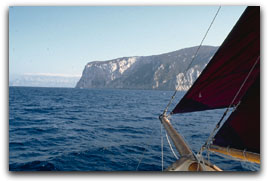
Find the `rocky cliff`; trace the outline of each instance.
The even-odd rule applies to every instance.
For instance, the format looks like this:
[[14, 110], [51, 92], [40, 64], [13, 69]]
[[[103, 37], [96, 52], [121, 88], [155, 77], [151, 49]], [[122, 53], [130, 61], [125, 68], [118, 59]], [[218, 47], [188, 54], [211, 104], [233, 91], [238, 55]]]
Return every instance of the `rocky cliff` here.
[[193, 83], [200, 74], [211, 58], [212, 58], [218, 47], [208, 46], [202, 46], [198, 52], [197, 56], [187, 72], [186, 70], [190, 63], [198, 47], [187, 48], [172, 52], [158, 55], [146, 56], [124, 57], [106, 61], [99, 61], [89, 62], [85, 67], [81, 79], [77, 82], [76, 88], [111, 88], [134, 89], [146, 89], [169, 90], [173, 90], [178, 86], [178, 90], [187, 90]]

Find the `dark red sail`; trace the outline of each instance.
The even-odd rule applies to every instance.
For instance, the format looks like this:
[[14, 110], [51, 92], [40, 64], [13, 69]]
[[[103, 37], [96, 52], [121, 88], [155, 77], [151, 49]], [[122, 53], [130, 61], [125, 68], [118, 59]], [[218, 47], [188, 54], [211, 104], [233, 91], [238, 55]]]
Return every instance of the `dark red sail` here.
[[249, 77], [236, 98], [232, 104], [235, 105], [239, 102], [245, 93], [260, 73], [260, 65], [259, 61], [260, 51], [260, 7], [248, 7], [227, 37], [210, 62], [196, 81], [172, 112], [173, 113], [180, 113], [197, 111], [221, 108], [228, 107], [231, 103], [252, 68], [254, 68]]
[[256, 153], [260, 153], [260, 79], [258, 78], [251, 87], [250, 87], [237, 108], [231, 115], [223, 125], [214, 138], [213, 144], [224, 147], [228, 147], [252, 152]]

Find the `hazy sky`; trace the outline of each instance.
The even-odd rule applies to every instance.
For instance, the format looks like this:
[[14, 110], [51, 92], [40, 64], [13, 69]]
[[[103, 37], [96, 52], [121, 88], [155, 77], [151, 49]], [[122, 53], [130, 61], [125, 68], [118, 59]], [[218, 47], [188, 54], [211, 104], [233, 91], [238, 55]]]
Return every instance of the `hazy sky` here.
[[[128, 56], [144, 56], [164, 53], [177, 50], [183, 48], [199, 45], [219, 6], [150, 6], [144, 7], [140, 6], [126, 7], [100, 7], [9, 7], [9, 73], [12, 74], [56, 74], [81, 75], [84, 67], [90, 61], [99, 61]], [[204, 43], [206, 45], [219, 46], [228, 34], [246, 7], [244, 6], [222, 6], [222, 7]]]

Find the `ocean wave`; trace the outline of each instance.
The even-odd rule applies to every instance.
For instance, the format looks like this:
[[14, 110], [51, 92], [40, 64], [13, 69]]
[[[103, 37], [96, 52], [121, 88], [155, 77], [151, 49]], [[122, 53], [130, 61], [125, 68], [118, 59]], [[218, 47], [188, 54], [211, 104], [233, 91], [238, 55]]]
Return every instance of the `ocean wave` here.
[[[87, 90], [52, 88], [34, 88], [12, 87], [9, 90], [10, 113], [9, 118], [9, 167], [10, 171], [52, 171], [56, 170], [63, 171], [135, 171], [139, 163], [138, 170], [149, 171], [161, 171], [161, 147], [160, 122], [157, 116], [166, 105], [167, 96], [171, 95], [171, 92], [156, 91], [116, 90]], [[216, 121], [221, 117], [220, 110], [215, 110], [211, 117], [199, 113], [174, 116], [172, 122], [175, 128], [179, 130], [193, 149], [198, 151], [207, 138]], [[240, 162], [234, 162], [211, 155], [211, 161], [223, 169], [232, 170], [247, 170], [252, 168], [241, 166]], [[166, 167], [173, 163], [175, 159], [166, 140], [164, 142], [164, 166]], [[178, 96], [185, 94], [178, 92]]]
[[12, 171], [55, 171], [57, 170], [55, 166], [51, 163], [47, 161], [31, 161], [33, 162], [23, 163], [17, 164], [19, 163], [14, 164], [10, 164], [9, 166], [9, 170]]

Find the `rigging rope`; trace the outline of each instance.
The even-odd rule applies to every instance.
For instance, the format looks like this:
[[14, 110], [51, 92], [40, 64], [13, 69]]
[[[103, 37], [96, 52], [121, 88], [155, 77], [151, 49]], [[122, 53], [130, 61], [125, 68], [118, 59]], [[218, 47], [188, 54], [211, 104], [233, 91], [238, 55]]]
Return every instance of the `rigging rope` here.
[[[188, 71], [196, 57], [205, 39], [215, 20], [221, 8], [221, 6], [220, 5], [216, 13], [207, 30], [204, 36], [193, 57], [191, 61], [183, 73], [185, 74]], [[177, 86], [169, 102], [164, 110], [162, 115], [166, 115], [167, 112], [169, 107], [174, 99], [178, 90], [178, 86]], [[163, 142], [162, 127], [162, 123], [161, 125], [161, 152], [162, 160], [161, 158], [162, 164], [162, 172], [163, 170], [164, 165], [163, 156]], [[173, 149], [171, 145], [167, 134], [166, 133], [166, 137], [171, 150], [174, 156], [175, 156], [177, 160], [178, 158]], [[168, 117], [172, 114], [170, 114], [166, 116]], [[199, 162], [200, 164], [200, 160], [198, 158]]]
[[[191, 66], [197, 55], [199, 50], [201, 47], [206, 37], [214, 22], [221, 8], [221, 7], [220, 5], [215, 15], [208, 28], [201, 42], [194, 55], [192, 58], [192, 59], [188, 66], [183, 73], [183, 74], [187, 73], [187, 72]], [[174, 99], [178, 90], [178, 85], [175, 89], [175, 91], [166, 107], [163, 112], [163, 115], [166, 115], [167, 112], [169, 107]]]
[[138, 171], [138, 169], [142, 160], [143, 160], [146, 149], [144, 149], [142, 156], [136, 168], [136, 171]]
[[138, 164], [136, 168], [136, 171], [138, 171], [138, 169], [140, 165], [140, 164], [142, 161], [144, 157], [146, 151], [148, 151], [150, 146], [151, 146], [152, 140], [155, 136], [156, 135], [151, 135], [151, 137], [149, 137], [144, 145], [145, 145], [141, 158], [139, 160]]
[[[220, 127], [221, 123], [231, 107], [233, 106], [234, 102], [244, 86], [250, 75], [254, 69], [260, 59], [260, 56], [258, 56], [258, 58], [256, 60], [254, 64], [251, 68], [248, 74], [247, 75], [239, 88], [239, 89], [236, 93], [233, 99], [225, 111], [223, 115], [219, 121], [216, 125], [214, 129], [211, 133], [206, 142], [203, 146], [204, 148], [208, 148], [208, 146], [209, 146], [212, 139], [212, 138], [219, 127]], [[201, 148], [199, 152], [203, 149]], [[241, 102], [237, 103], [240, 104], [240, 103]]]
[[176, 159], [179, 159], [177, 155], [175, 153], [173, 149], [167, 134], [166, 132], [166, 138], [168, 142], [170, 148], [173, 154]]
[[[221, 8], [221, 6], [220, 5], [216, 13], [207, 30], [204, 36], [193, 57], [192, 58], [192, 59], [183, 73], [185, 74], [189, 70], [192, 65], [193, 62], [197, 56], [198, 53], [206, 37], [214, 22]], [[166, 115], [167, 112], [169, 107], [174, 99], [178, 90], [178, 86], [177, 86], [169, 102], [163, 112], [163, 115]], [[161, 125], [161, 152], [162, 160], [161, 158], [162, 164], [162, 172], [163, 170], [164, 165], [163, 156], [164, 156], [163, 149], [163, 142], [162, 127], [162, 123]], [[178, 158], [173, 149], [171, 145], [167, 134], [166, 133], [166, 137], [171, 150], [174, 156], [175, 156], [177, 160]], [[198, 158], [198, 160], [200, 164], [200, 160]], [[171, 115], [166, 116], [168, 117]]]
[[245, 159], [245, 160], [238, 158], [232, 157], [231, 155], [227, 155], [222, 153], [214, 152], [216, 151], [210, 151], [213, 153], [216, 155], [217, 155], [224, 158], [236, 161], [243, 162], [249, 162], [249, 161]]
[[163, 142], [162, 128], [162, 124], [160, 124], [161, 126], [161, 154], [162, 158], [161, 156], [162, 160], [161, 158], [162, 166], [162, 170], [163, 172], [164, 165], [163, 156], [164, 158], [163, 151], [163, 145], [164, 147]]

